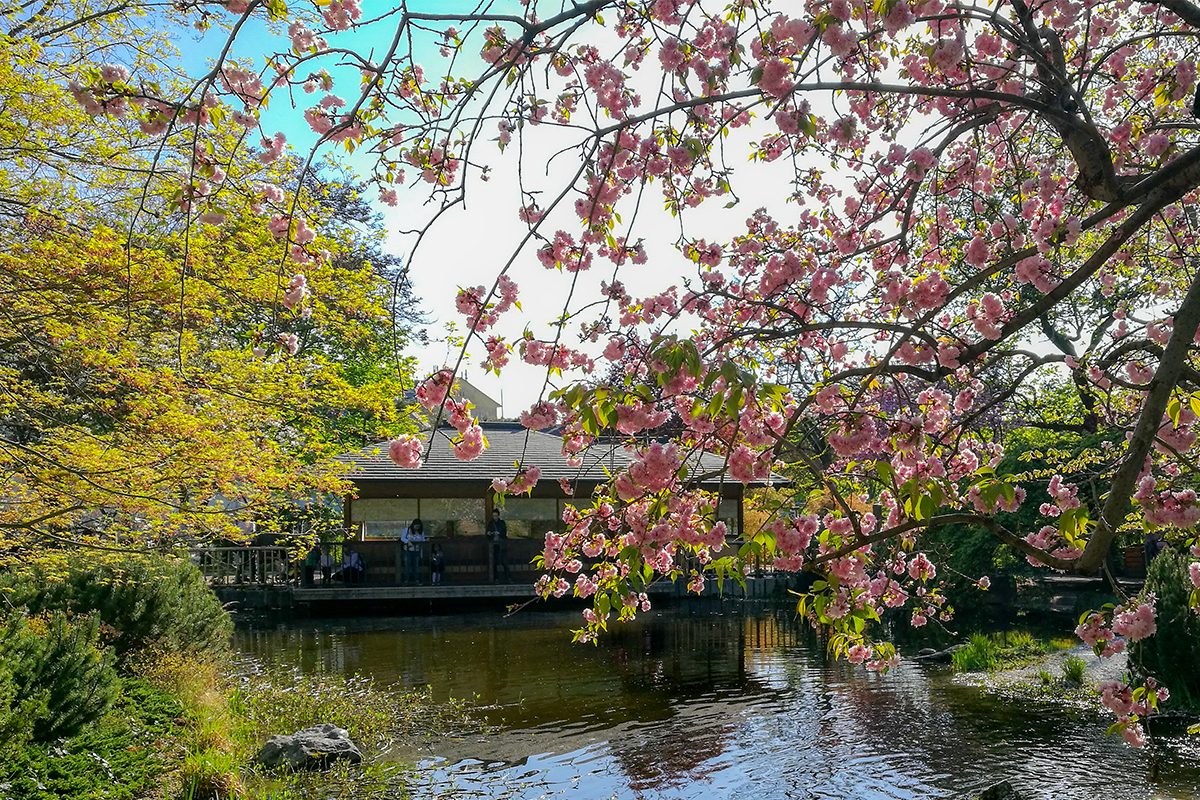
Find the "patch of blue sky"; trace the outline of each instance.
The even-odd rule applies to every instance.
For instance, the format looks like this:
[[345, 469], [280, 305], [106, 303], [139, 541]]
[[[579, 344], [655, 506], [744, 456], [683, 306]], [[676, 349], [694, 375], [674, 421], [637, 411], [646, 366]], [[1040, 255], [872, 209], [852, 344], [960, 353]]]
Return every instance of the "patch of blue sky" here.
[[[367, 0], [363, 4], [363, 23], [349, 30], [322, 33], [332, 52], [306, 61], [295, 77], [302, 80], [310, 74], [324, 70], [333, 78], [333, 93], [353, 105], [363, 81], [359, 63], [345, 51], [353, 52], [374, 65], [387, 55], [397, 35], [403, 14], [396, 4]], [[304, 120], [303, 111], [319, 101], [325, 92], [305, 93], [297, 86], [276, 88], [260, 114], [260, 126], [264, 135], [282, 132], [295, 152], [305, 154], [318, 144], [319, 137]], [[429, 21], [408, 28], [392, 60], [422, 66], [427, 82], [436, 86], [451, 65], [451, 59], [441, 54], [441, 31], [453, 26], [464, 32], [465, 25], [451, 21]], [[229, 52], [228, 60], [246, 68], [261, 70], [270, 54], [291, 52], [285, 23], [271, 22], [257, 14], [243, 24]], [[228, 41], [229, 29], [215, 26], [206, 31], [180, 37], [176, 44], [180, 51], [181, 65], [190, 76], [201, 75], [210, 69]], [[452, 0], [418, 0], [404, 4], [411, 13], [449, 14], [464, 13], [520, 14], [524, 12], [519, 0], [498, 0], [491, 2]], [[360, 175], [369, 175], [376, 158], [364, 149], [349, 154], [341, 143], [322, 143], [320, 154], [333, 154]], [[467, 76], [481, 74], [486, 65], [479, 56], [478, 36], [454, 58], [454, 73]], [[407, 123], [400, 112], [392, 108], [390, 115], [375, 127]]]

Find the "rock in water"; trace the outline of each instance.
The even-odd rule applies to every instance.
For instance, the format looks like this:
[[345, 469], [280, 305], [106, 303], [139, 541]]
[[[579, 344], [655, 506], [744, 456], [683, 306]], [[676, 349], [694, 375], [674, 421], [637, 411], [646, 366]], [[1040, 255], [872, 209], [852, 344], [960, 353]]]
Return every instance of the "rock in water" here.
[[978, 795], [974, 796], [973, 800], [1023, 800], [1022, 796], [1019, 794], [1009, 781], [1005, 780], [990, 787]]
[[255, 758], [255, 762], [268, 768], [287, 767], [294, 769], [324, 769], [335, 761], [344, 759], [355, 765], [362, 761], [362, 754], [345, 729], [326, 723], [299, 731], [293, 734], [272, 736], [265, 744]]

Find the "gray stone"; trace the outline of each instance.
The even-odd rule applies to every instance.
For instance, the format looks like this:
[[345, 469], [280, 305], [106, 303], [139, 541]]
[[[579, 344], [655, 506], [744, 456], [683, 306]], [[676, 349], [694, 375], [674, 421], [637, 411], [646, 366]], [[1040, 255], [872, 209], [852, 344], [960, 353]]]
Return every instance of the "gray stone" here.
[[277, 735], [270, 738], [255, 757], [255, 762], [269, 768], [287, 767], [293, 769], [324, 769], [337, 760], [346, 760], [353, 764], [361, 762], [362, 754], [345, 729], [326, 723], [302, 730], [290, 735]]
[[969, 800], [1024, 800], [1021, 794], [1013, 787], [1009, 781], [1005, 780], [990, 787], [977, 795], [973, 795]]
[[919, 651], [913, 660], [936, 662], [950, 662], [954, 652], [966, 646], [965, 644], [960, 643], [939, 651], [932, 648], [924, 648]]

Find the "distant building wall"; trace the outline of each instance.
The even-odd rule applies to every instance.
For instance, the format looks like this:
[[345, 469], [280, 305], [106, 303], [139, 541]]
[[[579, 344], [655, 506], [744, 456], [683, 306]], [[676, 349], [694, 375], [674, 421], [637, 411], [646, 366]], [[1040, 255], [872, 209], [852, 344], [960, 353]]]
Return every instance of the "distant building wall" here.
[[500, 420], [500, 404], [484, 392], [465, 380], [459, 378], [457, 394], [460, 398], [470, 401], [475, 407], [474, 414], [482, 421], [487, 422]]

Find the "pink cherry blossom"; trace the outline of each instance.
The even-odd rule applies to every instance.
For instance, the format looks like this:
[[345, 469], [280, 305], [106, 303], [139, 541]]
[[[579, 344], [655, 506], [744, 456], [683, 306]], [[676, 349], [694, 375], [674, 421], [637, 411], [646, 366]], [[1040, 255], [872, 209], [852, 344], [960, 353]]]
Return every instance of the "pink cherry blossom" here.
[[415, 469], [421, 467], [423, 456], [423, 442], [415, 436], [405, 436], [389, 442], [388, 456], [396, 464], [407, 469]]

